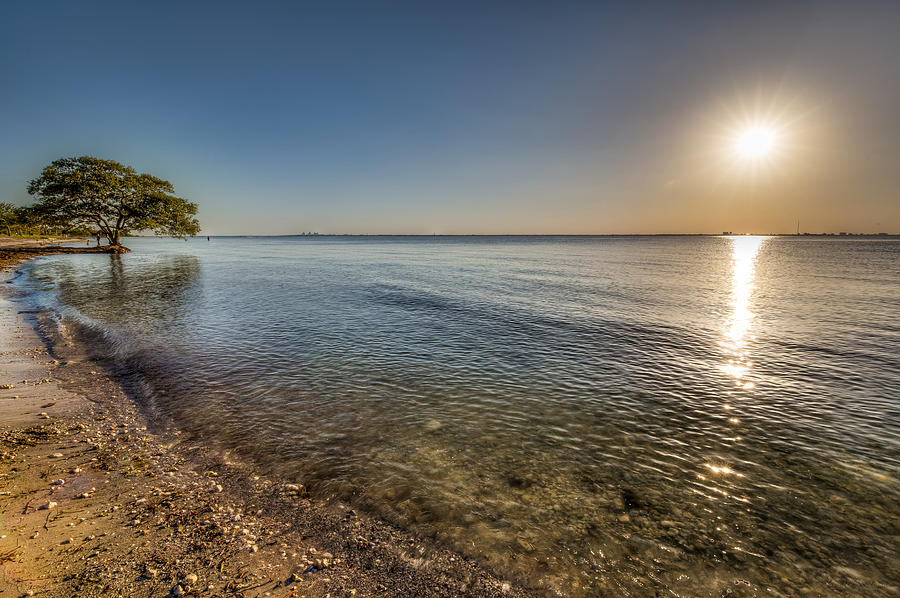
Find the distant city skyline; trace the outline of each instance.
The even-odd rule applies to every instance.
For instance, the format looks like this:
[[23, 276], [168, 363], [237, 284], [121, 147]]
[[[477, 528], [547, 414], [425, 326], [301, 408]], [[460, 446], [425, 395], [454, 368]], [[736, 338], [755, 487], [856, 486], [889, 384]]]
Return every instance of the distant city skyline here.
[[803, 232], [900, 233], [900, 38], [900, 4], [895, 2], [699, 3], [529, 3], [350, 3], [313, 6], [276, 2], [144, 5], [46, 2], [6, 5], [0, 24], [0, 131], [0, 202], [30, 203], [25, 187], [53, 159], [87, 154], [115, 160], [172, 181], [177, 194], [197, 203], [204, 235], [321, 233], [454, 234], [794, 233], [798, 218]]

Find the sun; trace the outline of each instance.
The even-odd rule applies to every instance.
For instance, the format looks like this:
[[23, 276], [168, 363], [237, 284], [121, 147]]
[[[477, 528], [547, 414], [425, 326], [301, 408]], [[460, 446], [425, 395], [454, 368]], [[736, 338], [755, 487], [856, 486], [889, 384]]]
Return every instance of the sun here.
[[715, 180], [719, 176], [731, 182], [752, 185], [767, 185], [781, 179], [800, 163], [801, 154], [809, 148], [810, 131], [814, 131], [812, 117], [817, 108], [798, 96], [789, 97], [778, 91], [767, 93], [757, 89], [757, 93], [735, 93], [733, 98], [720, 100], [716, 109], [707, 111], [701, 126], [697, 127], [697, 136], [703, 135], [702, 153], [706, 154], [705, 163]]
[[734, 150], [738, 157], [750, 161], [759, 161], [769, 157], [777, 150], [778, 136], [777, 131], [773, 126], [765, 124], [751, 124], [740, 129], [734, 137]]

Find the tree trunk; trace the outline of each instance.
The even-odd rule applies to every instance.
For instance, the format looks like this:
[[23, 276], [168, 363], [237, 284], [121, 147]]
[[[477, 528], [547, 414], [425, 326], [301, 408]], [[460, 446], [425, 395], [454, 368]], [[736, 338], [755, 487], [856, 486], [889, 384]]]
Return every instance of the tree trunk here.
[[130, 249], [121, 245], [119, 241], [120, 239], [120, 234], [118, 229], [116, 229], [107, 234], [106, 236], [109, 242], [107, 250], [110, 253], [115, 253], [120, 254], [129, 252]]

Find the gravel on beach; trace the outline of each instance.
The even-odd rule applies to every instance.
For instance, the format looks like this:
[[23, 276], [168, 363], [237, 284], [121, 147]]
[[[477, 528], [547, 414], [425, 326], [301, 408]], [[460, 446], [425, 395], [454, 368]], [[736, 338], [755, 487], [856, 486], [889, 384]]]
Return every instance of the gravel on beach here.
[[[62, 360], [36, 333], [36, 314], [21, 310], [5, 284], [0, 299], [0, 485], [0, 596], [271, 596], [275, 597], [324, 596], [528, 596], [528, 591], [484, 569], [478, 563], [382, 521], [356, 512], [347, 504], [311, 500], [300, 481], [270, 479], [256, 474], [251, 466], [205, 445], [202, 438], [187, 438], [168, 422], [148, 421], [122, 385], [95, 362]], [[19, 252], [4, 263], [7, 268], [26, 256]], [[0, 279], [6, 281], [13, 273], [8, 269]]]

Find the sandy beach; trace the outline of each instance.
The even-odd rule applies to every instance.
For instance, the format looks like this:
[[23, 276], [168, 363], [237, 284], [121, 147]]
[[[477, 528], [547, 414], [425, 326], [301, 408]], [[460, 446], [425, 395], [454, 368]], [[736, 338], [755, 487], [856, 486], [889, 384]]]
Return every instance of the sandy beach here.
[[[187, 438], [170, 422], [148, 421], [123, 387], [106, 369], [88, 360], [69, 359], [61, 348], [49, 346], [39, 334], [38, 314], [22, 308], [9, 284], [3, 284], [0, 295], [0, 596], [317, 596], [525, 596], [530, 594], [458, 554], [338, 503], [322, 503], [308, 499], [304, 487], [257, 475], [251, 466], [210, 450], [201, 438]], [[0, 279], [5, 283], [15, 276], [15, 263], [22, 255], [7, 256]]]

